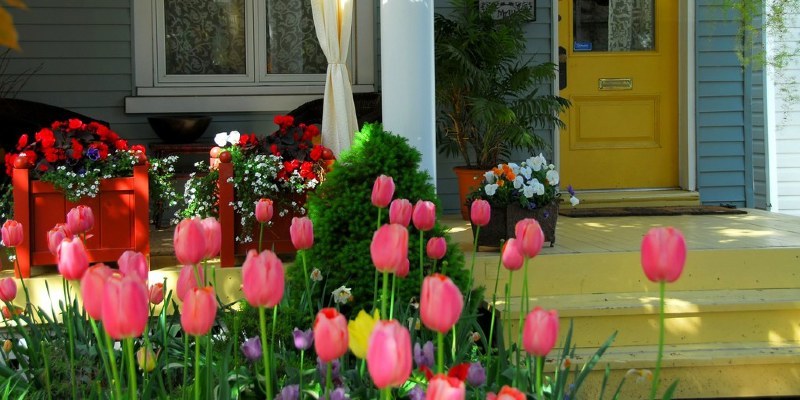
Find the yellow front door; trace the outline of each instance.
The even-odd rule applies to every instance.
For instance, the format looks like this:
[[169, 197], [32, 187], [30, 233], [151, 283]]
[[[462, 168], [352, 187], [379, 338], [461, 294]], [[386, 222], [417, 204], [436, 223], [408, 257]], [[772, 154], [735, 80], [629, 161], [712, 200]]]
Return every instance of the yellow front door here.
[[572, 102], [572, 107], [561, 117], [567, 126], [560, 133], [560, 166], [563, 185], [571, 184], [577, 189], [667, 188], [678, 187], [678, 0], [559, 0], [560, 94]]

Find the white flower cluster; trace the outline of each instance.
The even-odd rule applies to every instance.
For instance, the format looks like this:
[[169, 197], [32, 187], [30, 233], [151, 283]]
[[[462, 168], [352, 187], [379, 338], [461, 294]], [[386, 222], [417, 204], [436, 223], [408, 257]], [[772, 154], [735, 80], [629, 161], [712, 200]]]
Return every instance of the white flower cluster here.
[[[530, 157], [519, 164], [513, 163], [502, 164], [484, 173], [483, 193], [490, 198], [497, 194], [502, 187], [506, 197], [512, 187], [514, 196], [521, 196], [533, 203], [542, 201], [542, 197], [548, 198], [552, 196], [558, 197], [557, 189], [560, 182], [560, 176], [554, 164], [548, 163], [545, 157], [541, 154]], [[570, 201], [573, 206], [580, 203], [570, 188]]]

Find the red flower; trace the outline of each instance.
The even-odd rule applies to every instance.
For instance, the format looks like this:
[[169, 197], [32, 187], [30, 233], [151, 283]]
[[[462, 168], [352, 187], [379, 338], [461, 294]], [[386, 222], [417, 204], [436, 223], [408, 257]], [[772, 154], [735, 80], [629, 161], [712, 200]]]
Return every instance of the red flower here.
[[55, 143], [55, 138], [52, 130], [47, 128], [43, 128], [35, 134], [35, 140], [41, 142], [42, 148], [48, 148], [52, 147]]
[[143, 154], [145, 154], [145, 147], [141, 145], [134, 145], [132, 146], [131, 146], [130, 150], [135, 153], [140, 152]]
[[300, 170], [300, 176], [307, 180], [314, 179], [316, 178], [316, 174], [313, 171], [313, 163], [307, 161], [302, 163]]
[[307, 141], [308, 140], [319, 135], [320, 133], [319, 128], [315, 125], [310, 125], [305, 128], [304, 133], [304, 138], [308, 137]]
[[276, 156], [280, 156], [280, 152], [278, 149], [278, 148], [277, 144], [273, 144], [270, 146], [270, 150], [272, 154]]
[[44, 153], [46, 161], [53, 163], [57, 162], [59, 159], [59, 155], [56, 149], [52, 148], [44, 149]]
[[122, 151], [127, 150], [128, 146], [127, 141], [125, 140], [119, 139], [113, 142], [116, 150], [118, 150]]
[[320, 145], [314, 145], [310, 153], [310, 156], [313, 161], [315, 161], [319, 160], [321, 156], [323, 151], [323, 147]]
[[10, 153], [6, 153], [5, 155], [6, 175], [11, 176], [13, 172], [13, 166], [18, 156], [17, 154]]
[[73, 138], [74, 139], [71, 139], [72, 146], [72, 150], [71, 157], [76, 160], [80, 160], [83, 155], [83, 146], [78, 140]]
[[79, 119], [69, 119], [68, 122], [68, 129], [71, 130], [75, 130], [80, 129], [84, 125], [82, 121]]
[[290, 173], [296, 170], [300, 165], [300, 161], [296, 159], [289, 161], [284, 161], [284, 169], [288, 172]]
[[26, 134], [24, 134], [20, 136], [20, 137], [17, 144], [17, 149], [18, 151], [25, 147], [27, 145], [28, 141], [28, 135]]

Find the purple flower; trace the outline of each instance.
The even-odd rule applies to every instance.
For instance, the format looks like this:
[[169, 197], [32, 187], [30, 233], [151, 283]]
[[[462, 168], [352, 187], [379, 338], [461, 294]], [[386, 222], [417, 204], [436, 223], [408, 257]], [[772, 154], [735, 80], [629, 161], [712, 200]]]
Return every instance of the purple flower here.
[[339, 387], [331, 392], [330, 396], [330, 400], [348, 400], [350, 399], [345, 392], [344, 388]]
[[575, 192], [573, 187], [571, 186], [573, 185], [568, 185], [567, 190], [571, 196], [575, 196]]
[[299, 399], [299, 385], [290, 385], [283, 388], [278, 396], [275, 397], [275, 400], [295, 400]]
[[99, 149], [95, 148], [89, 148], [86, 154], [89, 159], [93, 161], [96, 161], [100, 159], [100, 154]]
[[419, 343], [415, 343], [413, 351], [414, 360], [418, 368], [420, 368], [423, 366], [430, 368], [434, 365], [435, 358], [434, 357], [434, 346], [432, 341], [428, 341], [421, 348]]
[[408, 393], [408, 398], [411, 400], [424, 400], [426, 395], [425, 391], [422, 389], [421, 385], [416, 384]]
[[483, 366], [478, 362], [471, 363], [467, 373], [466, 382], [470, 385], [474, 387], [479, 387], [483, 385], [486, 381], [486, 372]]
[[295, 327], [293, 331], [294, 343], [295, 347], [299, 350], [306, 350], [310, 348], [313, 342], [313, 331], [310, 329], [303, 331]]
[[252, 337], [244, 341], [241, 346], [241, 350], [245, 356], [249, 361], [254, 361], [260, 359], [262, 355], [262, 349], [259, 337]]

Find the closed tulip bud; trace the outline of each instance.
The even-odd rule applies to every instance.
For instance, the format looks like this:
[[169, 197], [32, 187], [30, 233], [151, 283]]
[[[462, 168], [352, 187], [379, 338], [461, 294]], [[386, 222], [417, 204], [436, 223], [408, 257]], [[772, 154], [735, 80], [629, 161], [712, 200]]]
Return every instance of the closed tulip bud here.
[[47, 234], [48, 244], [48, 248], [51, 254], [57, 256], [58, 247], [65, 238], [70, 238], [74, 235], [72, 233], [66, 225], [67, 224], [59, 223], [49, 230]]
[[2, 227], [2, 242], [4, 246], [9, 247], [17, 247], [22, 243], [23, 239], [23, 228], [21, 224], [14, 220], [6, 220]]
[[94, 217], [92, 209], [89, 206], [79, 205], [69, 211], [66, 217], [66, 224], [72, 234], [82, 234], [92, 229], [94, 224]]
[[189, 265], [183, 266], [179, 274], [178, 280], [176, 284], [176, 296], [183, 302], [190, 291], [198, 287], [198, 280], [197, 276], [199, 275], [199, 280], [204, 286], [205, 284], [204, 274], [202, 269], [196, 270], [194, 266]]
[[484, 367], [478, 362], [472, 362], [469, 367], [466, 379], [466, 382], [470, 385], [474, 387], [479, 387], [483, 385], [486, 381], [486, 371]]
[[256, 202], [255, 213], [256, 220], [260, 223], [267, 223], [272, 219], [274, 210], [273, 205], [272, 199], [262, 198]]
[[57, 254], [58, 262], [58, 269], [60, 274], [68, 280], [77, 280], [81, 279], [89, 264], [88, 258], [84, 244], [78, 237], [65, 238], [58, 248]]
[[685, 264], [687, 253], [687, 249], [685, 239], [683, 235], [678, 229], [671, 227], [659, 227], [657, 228], [652, 228], [645, 236], [642, 242], [641, 249], [641, 262], [645, 274], [650, 281], [657, 282], [674, 282], [679, 278], [683, 270]]
[[515, 236], [519, 243], [521, 251], [526, 257], [531, 258], [535, 257], [540, 251], [543, 245], [544, 239], [544, 235], [539, 223], [535, 219], [527, 218], [517, 222], [515, 226]]
[[242, 352], [246, 358], [250, 361], [254, 361], [259, 360], [262, 356], [262, 350], [260, 338], [256, 336], [245, 340], [240, 347]]
[[313, 326], [314, 336], [314, 347], [319, 358], [324, 362], [330, 362], [340, 357], [345, 354], [348, 348], [349, 337], [346, 318], [334, 308], [324, 308], [318, 312]]
[[183, 219], [175, 228], [173, 241], [175, 254], [180, 264], [185, 265], [194, 265], [202, 261], [206, 253], [205, 234], [201, 220], [198, 218]]
[[6, 339], [3, 343], [3, 345], [2, 347], [4, 352], [9, 353], [13, 348], [13, 344], [11, 340], [10, 339]]
[[201, 288], [193, 288], [187, 295], [182, 307], [181, 314], [181, 325], [187, 334], [195, 336], [203, 336], [209, 332], [214, 323], [218, 306], [213, 288], [209, 286]]
[[535, 307], [526, 317], [523, 329], [523, 346], [527, 352], [535, 356], [544, 357], [551, 351], [555, 344], [558, 336], [559, 324], [558, 315], [556, 310], [547, 311], [539, 307]]
[[426, 247], [427, 256], [432, 259], [436, 259], [437, 260], [443, 258], [446, 253], [447, 248], [447, 244], [445, 238], [441, 237], [433, 237], [428, 240]]
[[205, 252], [204, 256], [208, 259], [213, 258], [219, 255], [221, 248], [221, 225], [215, 217], [209, 217], [202, 220], [201, 221], [205, 238]]
[[395, 224], [399, 224], [407, 228], [411, 220], [412, 213], [413, 207], [409, 200], [405, 199], [396, 199], [391, 202], [389, 212], [389, 217], [390, 223]]
[[402, 263], [407, 259], [408, 249], [408, 230], [400, 224], [385, 224], [374, 233], [370, 247], [371, 258], [377, 270], [383, 272], [395, 272], [402, 267]]
[[246, 299], [251, 306], [256, 307], [266, 307], [271, 308], [279, 304], [284, 294], [285, 278], [283, 265], [280, 259], [272, 252], [268, 250], [258, 253], [254, 250], [250, 250], [247, 254], [246, 259], [242, 267], [242, 289]]
[[83, 306], [87, 313], [92, 319], [97, 320], [102, 319], [103, 298], [104, 288], [106, 281], [112, 274], [113, 270], [103, 263], [99, 263], [89, 267], [82, 277], [80, 286], [81, 296], [83, 300]]
[[466, 389], [464, 383], [459, 379], [440, 374], [433, 377], [429, 382], [428, 388], [425, 399], [428, 400], [464, 400], [466, 397]]
[[107, 279], [103, 287], [102, 306], [102, 320], [104, 328], [112, 339], [117, 340], [141, 336], [146, 325], [149, 313], [147, 288], [140, 279], [129, 276], [124, 276], [118, 273], [113, 273]]
[[521, 249], [519, 240], [514, 238], [509, 238], [503, 246], [502, 257], [502, 263], [505, 268], [512, 271], [519, 270], [523, 266], [524, 260], [524, 256]]
[[489, 223], [491, 214], [491, 207], [488, 201], [481, 199], [477, 199], [472, 202], [470, 210], [470, 216], [472, 223], [478, 226], [485, 226]]
[[149, 268], [146, 257], [143, 253], [127, 250], [119, 257], [117, 261], [120, 272], [125, 275], [130, 275], [138, 278], [145, 282], [147, 282], [149, 275]]
[[12, 278], [5, 278], [0, 281], [0, 300], [4, 302], [9, 302], [13, 301], [16, 297], [17, 293], [17, 286], [15, 280]]
[[415, 343], [413, 350], [414, 360], [418, 368], [422, 368], [423, 366], [428, 368], [432, 368], [434, 364], [435, 360], [434, 355], [434, 346], [432, 341], [427, 341], [422, 347], [419, 343]]
[[527, 398], [525, 394], [517, 389], [506, 385], [505, 384], [497, 394], [491, 393], [487, 393], [487, 400], [526, 400]]
[[386, 208], [391, 202], [395, 189], [395, 185], [391, 177], [384, 175], [380, 175], [375, 181], [373, 187], [371, 198], [372, 204], [380, 208]]
[[151, 304], [156, 305], [160, 304], [164, 298], [164, 287], [163, 283], [156, 283], [151, 285], [149, 289], [149, 300]]
[[379, 321], [374, 328], [370, 337], [367, 353], [367, 364], [370, 375], [375, 385], [380, 389], [388, 387], [398, 387], [404, 384], [410, 375], [412, 368], [411, 344], [409, 331], [395, 320]]
[[314, 242], [313, 225], [312, 221], [307, 217], [293, 217], [290, 229], [290, 235], [292, 243], [297, 250], [304, 250], [312, 247]]
[[156, 365], [156, 361], [157, 355], [155, 354], [150, 346], [142, 346], [136, 353], [137, 364], [140, 370], [147, 372], [151, 372], [155, 369]]
[[460, 317], [463, 307], [463, 297], [459, 289], [448, 277], [437, 273], [425, 278], [422, 285], [420, 305], [420, 317], [424, 325], [431, 330], [441, 333], [446, 333], [453, 327]]
[[355, 319], [348, 322], [348, 332], [349, 336], [348, 345], [351, 351], [357, 358], [362, 359], [366, 357], [369, 340], [376, 323], [381, 319], [379, 313], [376, 309], [372, 316], [363, 310], [360, 310]]
[[436, 213], [435, 204], [429, 201], [419, 200], [414, 207], [412, 213], [412, 219], [415, 227], [421, 231], [426, 231], [430, 230], [435, 226], [436, 218]]
[[293, 334], [293, 338], [294, 344], [296, 349], [301, 350], [306, 350], [310, 348], [313, 343], [313, 331], [310, 329], [304, 331], [294, 327]]

